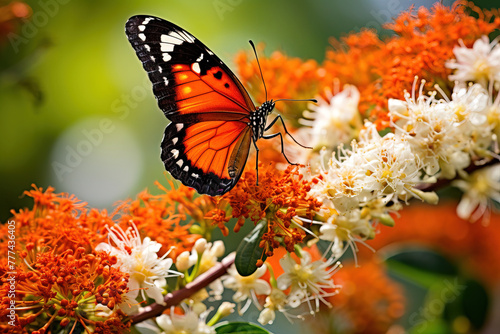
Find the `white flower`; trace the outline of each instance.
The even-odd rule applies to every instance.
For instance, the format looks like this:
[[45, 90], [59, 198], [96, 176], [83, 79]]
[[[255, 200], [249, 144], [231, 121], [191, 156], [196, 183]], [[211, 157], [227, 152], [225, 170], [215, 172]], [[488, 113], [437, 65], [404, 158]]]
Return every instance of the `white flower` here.
[[210, 269], [218, 263], [218, 258], [224, 255], [225, 249], [224, 244], [222, 240], [218, 240], [213, 243], [206, 244], [205, 249], [202, 253], [200, 263], [200, 268], [199, 274], [203, 273]]
[[260, 313], [258, 319], [259, 323], [263, 325], [272, 324], [274, 321], [276, 316], [275, 311], [280, 311], [286, 315], [285, 307], [287, 303], [287, 298], [286, 294], [282, 291], [276, 288], [272, 288], [271, 292], [266, 298], [264, 309]]
[[[322, 302], [331, 308], [331, 305], [325, 298], [336, 295], [338, 287], [334, 285], [332, 278], [333, 274], [337, 271], [339, 264], [332, 266], [335, 262], [331, 259], [326, 261], [320, 260], [311, 262], [311, 257], [309, 253], [305, 251], [301, 251], [301, 258], [299, 264], [288, 254], [280, 260], [280, 264], [285, 272], [277, 278], [277, 288], [284, 291], [290, 287], [290, 292], [287, 298], [288, 305], [293, 308], [296, 308], [303, 303], [307, 303], [311, 315], [319, 310], [319, 303]], [[311, 301], [314, 301], [314, 310]]]
[[455, 55], [456, 60], [446, 62], [446, 67], [457, 70], [449, 77], [450, 81], [459, 81], [464, 82], [473, 81], [478, 83], [487, 88], [487, 81], [500, 81], [500, 48], [495, 40], [490, 43], [487, 36], [482, 36], [482, 38], [475, 41], [472, 48], [467, 48], [461, 40], [459, 41], [460, 45], [455, 47], [453, 51]]
[[492, 131], [494, 132], [497, 137], [500, 137], [500, 91], [494, 98], [493, 94], [492, 87], [489, 93], [490, 97], [488, 104], [486, 108], [487, 118], [488, 124], [492, 127]]
[[[224, 255], [225, 249], [224, 243], [222, 240], [218, 240], [213, 243], [207, 243], [205, 239], [201, 238], [200, 240], [205, 240], [205, 242], [200, 242], [197, 247], [195, 246], [192, 252], [191, 257], [196, 259], [195, 262], [198, 261], [198, 257], [202, 256], [199, 260], [198, 267], [197, 276], [207, 271], [218, 263], [218, 258]], [[213, 300], [221, 300], [224, 288], [220, 279], [217, 279], [210, 283], [208, 287], [210, 288], [210, 295]]]
[[248, 276], [240, 276], [234, 265], [228, 269], [228, 275], [225, 275], [221, 278], [225, 287], [236, 291], [233, 296], [233, 300], [238, 303], [241, 303], [247, 300], [246, 305], [238, 312], [243, 313], [249, 305], [252, 299], [256, 305], [259, 305], [255, 295], [269, 295], [271, 292], [271, 288], [268, 282], [259, 278], [265, 274], [267, 267], [263, 266], [259, 267], [254, 273]]
[[310, 133], [311, 141], [307, 143], [314, 148], [320, 148], [323, 146], [334, 148], [340, 144], [350, 142], [357, 134], [362, 125], [358, 105], [360, 97], [360, 93], [356, 87], [352, 85], [345, 85], [340, 93], [337, 81], [334, 96], [329, 89], [324, 91], [327, 96], [327, 100], [318, 97], [318, 104], [309, 104], [310, 111], [306, 110], [303, 114], [305, 118], [300, 120], [301, 124], [309, 126], [309, 128], [304, 128]]
[[199, 315], [189, 309], [185, 310], [185, 314], [181, 315], [174, 313], [172, 308], [170, 315], [163, 314], [156, 318], [156, 322], [162, 331], [161, 334], [215, 334], [216, 332], [214, 328], [206, 324], [206, 317], [209, 311], [202, 313], [204, 314]]
[[114, 226], [108, 229], [108, 243], [102, 243], [97, 246], [95, 250], [105, 251], [117, 257], [118, 262], [114, 265], [122, 271], [130, 275], [128, 286], [129, 290], [127, 297], [131, 300], [136, 300], [140, 290], [144, 300], [148, 296], [154, 299], [156, 303], [164, 304], [162, 292], [162, 286], [166, 284], [165, 278], [178, 275], [180, 273], [170, 270], [173, 262], [171, 258], [167, 258], [168, 253], [164, 254], [160, 259], [156, 253], [161, 249], [161, 245], [147, 237], [141, 240], [137, 227], [132, 223], [130, 227], [125, 231], [119, 226]]
[[452, 181], [452, 184], [462, 190], [464, 193], [460, 202], [457, 208], [457, 213], [460, 218], [476, 221], [483, 216], [483, 222], [487, 222], [489, 218], [490, 208], [494, 206], [493, 201], [499, 203], [500, 203], [500, 165], [496, 165], [494, 166], [482, 169], [475, 172], [461, 180]]
[[460, 85], [455, 85], [452, 95], [452, 101], [447, 101], [448, 105], [452, 110], [457, 118], [458, 123], [466, 121], [470, 122], [473, 126], [481, 126], [485, 124], [487, 120], [486, 116], [488, 99], [489, 99], [488, 93], [480, 84], [475, 84], [468, 87], [464, 87]]
[[321, 224], [319, 238], [331, 242], [330, 248], [332, 253], [332, 258], [335, 260], [339, 259], [344, 253], [348, 247], [352, 248], [354, 254], [356, 254], [357, 249], [356, 242], [364, 243], [364, 240], [374, 237], [375, 233], [375, 229], [368, 218], [371, 217], [361, 217], [361, 209], [356, 209], [344, 215], [334, 215], [328, 219], [326, 223], [314, 222]]

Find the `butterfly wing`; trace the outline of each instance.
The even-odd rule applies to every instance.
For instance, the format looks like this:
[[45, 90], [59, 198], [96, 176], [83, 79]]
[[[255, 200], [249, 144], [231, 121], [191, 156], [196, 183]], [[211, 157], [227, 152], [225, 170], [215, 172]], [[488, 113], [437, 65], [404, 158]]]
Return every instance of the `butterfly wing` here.
[[251, 129], [245, 122], [229, 121], [205, 121], [191, 124], [171, 122], [166, 128], [162, 144], [162, 152], [161, 156], [166, 168], [173, 177], [182, 181], [185, 185], [195, 188], [198, 192], [212, 195], [222, 195], [234, 187], [241, 175], [247, 159], [251, 140]]
[[186, 31], [172, 23], [159, 18], [141, 15], [130, 18], [126, 25], [127, 36], [149, 76], [159, 107], [172, 122], [166, 127], [162, 145], [162, 152], [161, 156], [167, 170], [176, 178], [185, 184], [194, 188], [200, 193], [206, 193], [210, 195], [220, 195], [230, 190], [237, 182], [240, 177], [247, 159], [252, 135], [249, 116], [255, 110], [255, 106], [240, 82], [227, 66], [211, 51], [202, 43]]
[[126, 25], [126, 32], [129, 40], [146, 70], [153, 85], [153, 90], [159, 106], [170, 120], [186, 122], [186, 116], [194, 120], [220, 117], [221, 113], [228, 117], [238, 118], [246, 115], [255, 110], [255, 106], [241, 83], [228, 67], [211, 51], [202, 43], [185, 30], [172, 23], [156, 17], [139, 15], [130, 18]]

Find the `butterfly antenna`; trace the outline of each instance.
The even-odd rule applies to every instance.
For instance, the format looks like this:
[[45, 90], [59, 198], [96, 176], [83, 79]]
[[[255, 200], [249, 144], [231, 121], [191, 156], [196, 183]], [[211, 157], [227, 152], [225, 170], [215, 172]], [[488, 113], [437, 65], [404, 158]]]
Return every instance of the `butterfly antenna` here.
[[317, 100], [315, 99], [278, 99], [273, 102], [285, 101], [300, 102], [310, 102], [317, 103]]
[[257, 53], [255, 46], [252, 40], [249, 40], [249, 42], [251, 45], [253, 49], [259, 69], [260, 73], [264, 88], [265, 92], [265, 99], [267, 102], [267, 90], [266, 85], [264, 80], [263, 75], [260, 64]]

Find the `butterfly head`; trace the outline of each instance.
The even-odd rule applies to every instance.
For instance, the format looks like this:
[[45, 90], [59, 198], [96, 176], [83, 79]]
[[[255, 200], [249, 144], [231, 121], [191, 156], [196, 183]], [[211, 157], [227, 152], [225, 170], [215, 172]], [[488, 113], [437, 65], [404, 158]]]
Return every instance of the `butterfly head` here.
[[273, 100], [269, 100], [265, 102], [260, 106], [259, 110], [261, 114], [267, 117], [270, 113], [271, 114], [274, 109], [275, 105], [275, 103]]

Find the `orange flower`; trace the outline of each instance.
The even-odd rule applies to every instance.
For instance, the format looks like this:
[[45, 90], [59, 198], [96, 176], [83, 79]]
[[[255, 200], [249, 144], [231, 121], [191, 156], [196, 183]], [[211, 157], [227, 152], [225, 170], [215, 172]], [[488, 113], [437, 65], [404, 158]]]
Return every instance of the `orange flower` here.
[[310, 225], [293, 217], [297, 216], [311, 218], [321, 205], [317, 200], [309, 196], [308, 192], [310, 188], [309, 184], [299, 172], [298, 166], [290, 166], [284, 171], [276, 170], [272, 164], [259, 166], [259, 182], [257, 186], [256, 174], [254, 170], [245, 172], [235, 187], [222, 197], [229, 203], [231, 210], [231, 216], [238, 219], [234, 230], [238, 231], [248, 217], [256, 224], [263, 219], [267, 219], [268, 230], [263, 236], [261, 247], [265, 249], [267, 256], [271, 256], [274, 249], [279, 247], [280, 239], [288, 251], [293, 253], [295, 244], [301, 243], [306, 237], [306, 230]]

